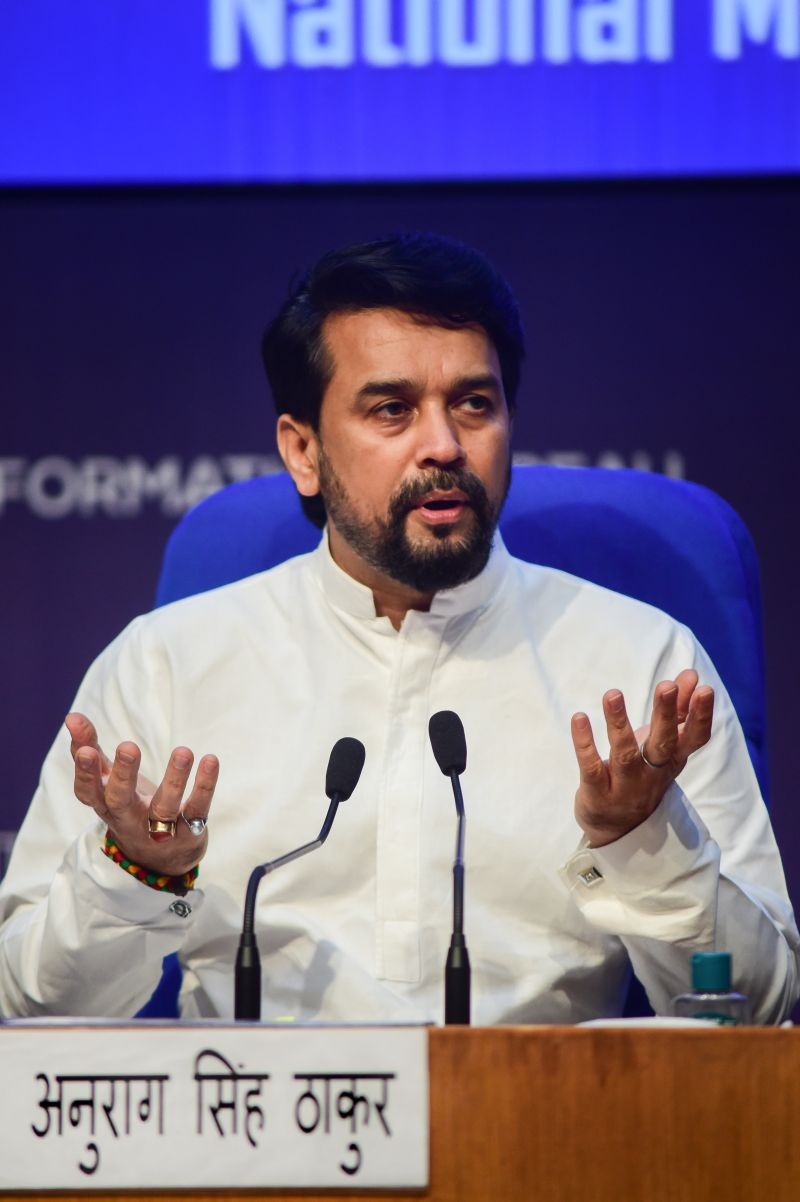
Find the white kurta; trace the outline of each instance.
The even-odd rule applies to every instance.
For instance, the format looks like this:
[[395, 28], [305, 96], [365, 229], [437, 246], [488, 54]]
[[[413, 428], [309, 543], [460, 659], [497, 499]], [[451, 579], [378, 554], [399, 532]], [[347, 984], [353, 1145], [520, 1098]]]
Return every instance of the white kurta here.
[[[473, 971], [473, 1021], [478, 1024], [576, 1021], [620, 1012], [629, 957], [658, 1012], [687, 987], [690, 951], [715, 947], [733, 952], [735, 980], [764, 1022], [780, 1020], [796, 997], [798, 940], [776, 847], [736, 716], [711, 664], [688, 631], [657, 610], [565, 574], [513, 560], [498, 540], [486, 571], [467, 585], [436, 595], [430, 613], [409, 612], [399, 632], [375, 613], [371, 593], [334, 565], [326, 546], [268, 572], [161, 609], [134, 621], [91, 667], [74, 704], [94, 720], [106, 751], [128, 738], [142, 745], [142, 772], [157, 781], [175, 744], [221, 757], [221, 777], [211, 814], [209, 848], [187, 918], [170, 911], [174, 898], [132, 880], [102, 854], [103, 824], [74, 798], [67, 735], [55, 740], [3, 886], [0, 1005], [5, 1014], [132, 1015], [156, 985], [163, 955], [178, 950], [184, 969], [183, 1015], [232, 1016], [234, 960], [249, 869], [317, 836], [326, 807], [324, 781], [328, 752], [339, 736], [356, 735], [366, 746], [365, 772], [322, 849], [264, 879], [256, 920], [263, 962], [263, 1018], [292, 1015], [301, 1020], [442, 1020], [443, 969], [451, 926], [451, 868], [456, 826], [450, 782], [439, 772], [428, 743], [427, 719], [440, 708], [459, 712], [468, 738], [468, 765], [462, 780], [467, 814], [465, 927]], [[568, 728], [574, 710], [588, 711], [600, 746], [606, 745], [600, 697], [611, 686], [623, 689], [634, 726], [648, 722], [654, 685], [690, 665], [718, 691], [713, 734], [650, 819], [616, 843], [591, 852], [583, 846], [572, 808], [578, 773]]]

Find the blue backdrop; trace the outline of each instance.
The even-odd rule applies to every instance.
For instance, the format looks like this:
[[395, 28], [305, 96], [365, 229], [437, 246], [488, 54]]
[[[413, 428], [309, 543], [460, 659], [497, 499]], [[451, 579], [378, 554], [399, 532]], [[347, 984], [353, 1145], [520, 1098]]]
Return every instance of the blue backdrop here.
[[168, 0], [4, 0], [0, 31], [0, 182], [97, 182], [426, 180], [784, 171], [800, 168], [800, 0]]

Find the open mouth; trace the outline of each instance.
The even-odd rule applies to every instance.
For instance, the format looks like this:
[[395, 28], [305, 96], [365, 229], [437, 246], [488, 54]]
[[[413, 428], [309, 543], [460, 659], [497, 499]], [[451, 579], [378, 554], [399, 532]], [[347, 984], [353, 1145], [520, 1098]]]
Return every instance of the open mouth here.
[[433, 524], [453, 522], [457, 521], [465, 509], [469, 507], [470, 503], [465, 494], [459, 491], [454, 493], [434, 492], [424, 497], [413, 507], [415, 512], [428, 522]]
[[421, 508], [433, 511], [453, 509], [462, 507], [467, 503], [461, 500], [447, 499], [441, 499], [437, 500], [430, 500], [422, 503]]

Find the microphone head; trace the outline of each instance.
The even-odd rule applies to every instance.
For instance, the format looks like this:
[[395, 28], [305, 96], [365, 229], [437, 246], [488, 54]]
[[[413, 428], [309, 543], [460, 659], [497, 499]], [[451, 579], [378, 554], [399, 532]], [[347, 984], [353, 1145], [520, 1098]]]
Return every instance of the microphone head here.
[[429, 735], [432, 749], [438, 765], [444, 775], [449, 776], [454, 770], [459, 776], [465, 771], [467, 756], [465, 735], [462, 723], [458, 715], [451, 711], [439, 711], [429, 719]]
[[365, 760], [365, 747], [359, 740], [351, 737], [345, 737], [338, 740], [331, 751], [326, 774], [325, 792], [330, 800], [335, 792], [341, 801], [346, 800], [350, 797], [358, 782]]

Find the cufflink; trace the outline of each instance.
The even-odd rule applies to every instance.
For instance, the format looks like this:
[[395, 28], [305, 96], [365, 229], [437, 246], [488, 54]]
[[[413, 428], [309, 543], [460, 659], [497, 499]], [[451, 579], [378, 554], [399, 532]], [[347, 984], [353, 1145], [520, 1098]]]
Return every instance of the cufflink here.
[[579, 878], [587, 888], [591, 888], [600, 882], [603, 878], [602, 874], [596, 866], [592, 865], [591, 867], [577, 874]]
[[184, 899], [176, 899], [169, 907], [169, 911], [182, 918], [186, 918], [192, 913], [192, 908]]

